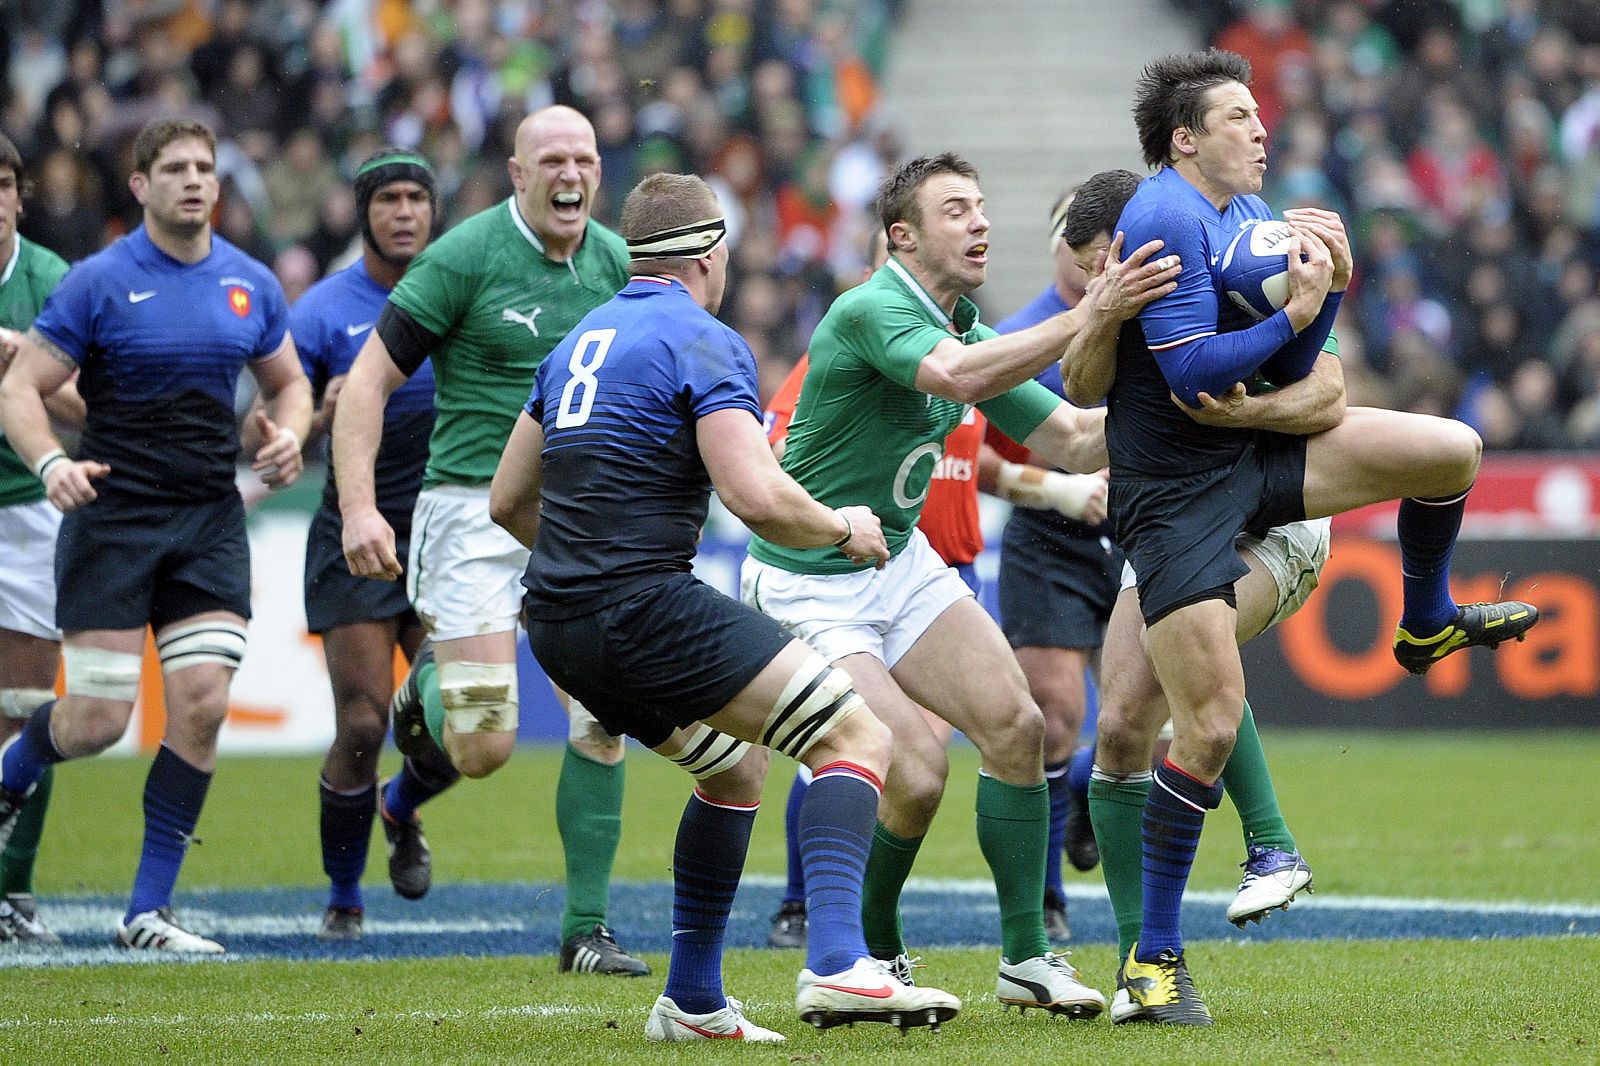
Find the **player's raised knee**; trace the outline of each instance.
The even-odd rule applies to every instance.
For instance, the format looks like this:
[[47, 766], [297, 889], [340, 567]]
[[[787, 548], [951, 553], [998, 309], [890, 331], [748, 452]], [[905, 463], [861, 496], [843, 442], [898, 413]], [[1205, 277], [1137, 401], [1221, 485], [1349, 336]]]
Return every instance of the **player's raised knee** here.
[[476, 779], [486, 777], [495, 772], [509, 760], [515, 745], [515, 733], [473, 734], [469, 736], [452, 735], [446, 732], [446, 747], [456, 768], [466, 777]]

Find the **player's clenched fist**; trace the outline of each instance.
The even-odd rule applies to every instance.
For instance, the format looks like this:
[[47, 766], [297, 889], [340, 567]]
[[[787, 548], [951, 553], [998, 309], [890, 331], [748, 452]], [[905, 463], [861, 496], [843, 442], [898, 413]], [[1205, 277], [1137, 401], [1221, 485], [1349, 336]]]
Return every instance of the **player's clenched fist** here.
[[342, 544], [344, 556], [351, 573], [356, 576], [371, 577], [392, 581], [400, 577], [402, 569], [395, 550], [394, 530], [376, 509], [344, 515]]

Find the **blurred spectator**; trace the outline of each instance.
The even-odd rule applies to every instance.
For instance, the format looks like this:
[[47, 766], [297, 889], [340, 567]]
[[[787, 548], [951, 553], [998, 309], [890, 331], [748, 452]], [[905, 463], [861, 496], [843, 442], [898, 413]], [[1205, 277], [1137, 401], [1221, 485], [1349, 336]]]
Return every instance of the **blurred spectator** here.
[[1254, 95], [1260, 107], [1260, 118], [1270, 132], [1275, 129], [1283, 112], [1282, 89], [1287, 79], [1311, 67], [1312, 39], [1306, 29], [1295, 21], [1289, 0], [1257, 0], [1240, 19], [1221, 32], [1216, 41], [1218, 47], [1243, 55], [1252, 65]]
[[305, 246], [296, 244], [285, 248], [273, 259], [272, 268], [283, 289], [288, 302], [292, 305], [320, 277], [320, 271], [315, 257]]
[[320, 134], [309, 128], [300, 128], [290, 135], [281, 155], [265, 167], [263, 177], [270, 206], [268, 234], [273, 241], [283, 244], [300, 240], [308, 236], [316, 226], [320, 207], [329, 190], [339, 182], [338, 172], [328, 158]]
[[87, 166], [71, 150], [58, 146], [45, 154], [36, 165], [37, 178], [33, 184], [36, 191], [20, 221], [19, 230], [28, 238], [52, 249], [71, 262], [100, 250], [104, 241], [106, 218], [96, 205], [100, 199], [97, 180]]

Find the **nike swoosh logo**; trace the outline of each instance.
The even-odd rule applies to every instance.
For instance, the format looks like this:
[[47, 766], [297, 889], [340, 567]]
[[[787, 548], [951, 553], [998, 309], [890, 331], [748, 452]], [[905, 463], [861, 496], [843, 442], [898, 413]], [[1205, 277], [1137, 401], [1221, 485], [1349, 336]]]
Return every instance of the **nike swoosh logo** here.
[[877, 988], [858, 988], [819, 983], [816, 987], [828, 989], [875, 999], [887, 999], [894, 995], [896, 989], [886, 984]]
[[677, 1024], [708, 1039], [741, 1039], [743, 1034], [738, 1032], [728, 1033], [718, 1033], [689, 1023], [677, 1018]]
[[128, 294], [128, 299], [130, 303], [135, 304], [142, 302], [156, 295], [158, 291], [152, 290], [141, 292], [135, 292], [130, 290]]
[[345, 331], [349, 337], [353, 337], [357, 336], [373, 327], [374, 323], [370, 321], [364, 323], [345, 325]]

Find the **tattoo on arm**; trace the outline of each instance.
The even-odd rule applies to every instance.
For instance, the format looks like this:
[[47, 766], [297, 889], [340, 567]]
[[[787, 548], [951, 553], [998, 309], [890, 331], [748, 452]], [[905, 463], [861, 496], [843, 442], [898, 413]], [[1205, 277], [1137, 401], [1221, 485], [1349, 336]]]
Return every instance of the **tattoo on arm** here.
[[79, 364], [59, 346], [31, 327], [27, 335], [30, 340], [55, 361], [74, 370], [79, 369]]

